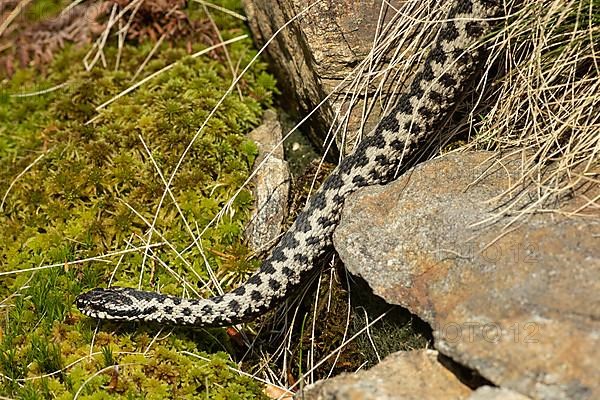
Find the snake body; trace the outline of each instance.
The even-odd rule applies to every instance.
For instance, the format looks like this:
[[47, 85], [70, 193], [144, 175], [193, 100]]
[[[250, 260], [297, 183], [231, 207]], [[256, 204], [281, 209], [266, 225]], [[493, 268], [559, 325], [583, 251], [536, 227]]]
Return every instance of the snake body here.
[[127, 321], [148, 321], [181, 325], [210, 326], [227, 326], [250, 320], [279, 304], [299, 285], [304, 275], [313, 269], [313, 262], [332, 242], [332, 234], [339, 221], [345, 198], [351, 193], [364, 186], [386, 183], [394, 179], [401, 167], [406, 168], [401, 161], [411, 159], [432, 139], [466, 85], [473, 77], [482, 58], [482, 51], [475, 46], [490, 29], [491, 24], [489, 18], [498, 15], [500, 0], [459, 0], [454, 2], [426, 59], [415, 76], [412, 84], [400, 97], [392, 111], [380, 120], [374, 132], [360, 142], [352, 154], [345, 158], [328, 177], [255, 274], [241, 286], [227, 294], [205, 299], [189, 299], [126, 288], [113, 287], [106, 289], [97, 288], [77, 296], [76, 304], [83, 314], [94, 318]]

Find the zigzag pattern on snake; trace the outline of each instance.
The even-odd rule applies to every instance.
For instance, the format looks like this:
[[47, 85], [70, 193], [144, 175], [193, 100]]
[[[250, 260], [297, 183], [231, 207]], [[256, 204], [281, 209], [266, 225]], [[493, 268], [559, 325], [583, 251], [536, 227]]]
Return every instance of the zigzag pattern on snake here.
[[127, 321], [149, 321], [182, 325], [209, 326], [225, 326], [247, 321], [263, 313], [283, 301], [299, 284], [303, 275], [312, 269], [314, 260], [332, 243], [332, 234], [339, 221], [345, 198], [360, 187], [386, 183], [394, 179], [403, 161], [411, 158], [436, 135], [436, 127], [442, 124], [467, 82], [471, 80], [482, 57], [481, 51], [474, 46], [490, 29], [489, 18], [498, 15], [500, 0], [458, 0], [452, 6], [435, 42], [412, 84], [400, 98], [393, 110], [380, 121], [374, 132], [363, 140], [350, 156], [346, 157], [330, 175], [310, 200], [306, 209], [298, 217], [259, 269], [246, 283], [229, 293], [206, 299], [188, 299], [125, 288], [94, 289], [77, 297], [76, 304], [83, 314], [96, 318]]

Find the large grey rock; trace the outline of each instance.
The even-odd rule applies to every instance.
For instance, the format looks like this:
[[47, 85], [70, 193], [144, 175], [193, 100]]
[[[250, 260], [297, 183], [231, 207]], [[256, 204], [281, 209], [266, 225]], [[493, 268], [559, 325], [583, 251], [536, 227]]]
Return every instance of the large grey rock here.
[[[488, 223], [504, 199], [496, 197], [506, 189], [520, 167], [520, 159], [499, 163], [489, 152], [450, 155], [422, 164], [390, 185], [363, 189], [347, 199], [341, 222], [334, 235], [334, 244], [349, 271], [364, 278], [378, 294], [390, 303], [402, 305], [432, 325], [436, 349], [454, 360], [477, 371], [491, 382], [537, 399], [600, 399], [600, 211], [592, 206], [580, 209], [587, 201], [600, 195], [599, 185], [582, 188], [573, 200], [563, 205], [564, 215], [545, 213], [522, 218], [521, 222], [503, 230], [510, 218]], [[577, 210], [588, 215], [584, 218], [568, 217], [568, 210]]]
[[265, 114], [261, 125], [249, 133], [248, 137], [257, 144], [259, 154], [254, 163], [254, 170], [256, 174], [252, 180], [255, 205], [251, 220], [245, 231], [245, 236], [250, 247], [257, 252], [263, 251], [275, 244], [279, 236], [285, 219], [287, 215], [287, 206], [289, 191], [290, 175], [287, 163], [284, 159], [283, 146], [278, 145], [282, 139], [282, 129], [275, 112], [268, 109]]
[[[274, 41], [267, 47], [266, 52], [270, 59], [270, 63], [281, 87], [286, 95], [285, 100], [291, 111], [295, 111], [304, 116], [310, 112], [348, 76], [360, 61], [371, 51], [383, 0], [332, 0], [316, 2], [307, 2], [303, 0], [242, 0], [254, 38], [261, 45], [267, 42], [277, 30], [302, 12], [302, 17], [280, 32]], [[328, 129], [335, 120], [335, 110], [343, 109], [345, 106], [341, 94], [322, 105], [309, 120], [309, 134], [316, 143], [323, 143]], [[349, 120], [348, 132], [358, 132], [362, 117], [362, 106], [358, 105]], [[383, 24], [394, 14], [393, 7], [398, 7], [400, 0], [387, 1], [383, 20]], [[354, 94], [359, 100], [365, 95], [365, 87], [358, 93], [347, 85], [340, 93]], [[365, 133], [378, 121], [379, 115], [375, 110], [366, 123]], [[367, 88], [369, 96], [374, 93], [376, 86]], [[306, 12], [307, 5], [315, 3]], [[347, 143], [354, 143], [351, 139]]]
[[359, 372], [355, 374], [344, 374], [328, 380], [318, 382], [308, 387], [299, 397], [308, 400], [324, 400], [333, 399], [356, 400], [391, 400], [402, 399], [407, 400], [438, 399], [453, 400], [467, 399], [472, 391], [437, 361], [438, 351], [430, 350], [415, 350], [415, 351], [395, 353], [385, 358], [382, 362], [368, 370]]

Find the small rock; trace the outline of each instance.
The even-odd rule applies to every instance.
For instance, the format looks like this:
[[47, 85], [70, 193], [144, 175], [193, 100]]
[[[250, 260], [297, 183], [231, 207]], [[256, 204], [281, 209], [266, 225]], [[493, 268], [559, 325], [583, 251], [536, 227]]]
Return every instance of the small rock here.
[[287, 163], [284, 159], [283, 149], [282, 145], [276, 146], [282, 141], [282, 129], [275, 112], [268, 109], [265, 114], [261, 125], [248, 134], [248, 138], [254, 141], [258, 145], [259, 154], [254, 164], [256, 174], [252, 180], [255, 205], [250, 224], [246, 228], [245, 235], [250, 247], [257, 252], [266, 250], [274, 244], [278, 238], [287, 214], [287, 204], [288, 200], [290, 175]]
[[341, 399], [348, 400], [382, 400], [403, 399], [407, 400], [436, 399], [466, 399], [472, 391], [436, 360], [439, 352], [432, 350], [417, 350], [406, 352], [398, 352], [390, 355], [377, 365], [366, 371], [362, 371], [355, 374], [343, 374], [334, 378], [318, 382], [307, 387], [299, 398], [310, 400]]
[[[364, 278], [377, 294], [388, 302], [406, 307], [432, 325], [436, 349], [455, 361], [474, 370], [491, 382], [537, 399], [587, 399], [600, 398], [600, 221], [600, 210], [591, 206], [584, 210], [589, 217], [578, 219], [547, 212], [526, 217], [505, 230], [511, 218], [493, 219], [503, 200], [499, 196], [519, 172], [520, 158], [499, 162], [492, 153], [478, 152], [449, 155], [420, 165], [389, 185], [366, 188], [347, 198], [341, 222], [334, 235], [334, 245], [349, 271]], [[588, 200], [600, 196], [600, 186], [595, 185], [566, 204], [565, 209], [577, 209]]]

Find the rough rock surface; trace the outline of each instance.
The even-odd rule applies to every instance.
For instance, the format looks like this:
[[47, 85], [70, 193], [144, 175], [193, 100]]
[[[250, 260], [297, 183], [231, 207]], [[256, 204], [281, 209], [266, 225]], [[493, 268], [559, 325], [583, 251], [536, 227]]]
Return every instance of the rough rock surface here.
[[381, 400], [404, 399], [408, 400], [435, 399], [467, 399], [472, 391], [437, 361], [438, 352], [433, 350], [415, 350], [415, 351], [395, 353], [385, 358], [382, 362], [368, 370], [353, 374], [344, 374], [331, 379], [319, 382], [306, 388], [300, 397], [306, 400], [343, 399], [348, 400]]
[[[266, 50], [279, 82], [282, 87], [291, 111], [295, 111], [302, 115], [308, 114], [362, 61], [371, 49], [376, 31], [381, 8], [382, 0], [330, 0], [318, 2], [304, 13], [302, 17], [280, 32], [274, 41], [270, 43]], [[280, 28], [288, 21], [305, 10], [310, 2], [302, 0], [243, 0], [244, 6], [254, 38], [262, 45]], [[335, 119], [335, 110], [343, 108], [341, 96], [324, 104], [309, 121], [309, 133], [314, 142], [322, 144], [328, 128]], [[362, 108], [358, 105], [356, 115], [350, 117], [348, 132], [358, 132], [361, 121]], [[391, 9], [399, 4], [401, 0], [391, 0], [384, 16], [384, 23], [392, 14]], [[366, 131], [376, 123], [379, 117], [375, 111], [366, 124]], [[360, 99], [365, 93], [355, 93]]]
[[490, 386], [483, 386], [478, 388], [469, 396], [467, 400], [527, 400], [530, 398], [510, 390], [503, 388], [494, 387]]
[[[493, 223], [490, 219], [503, 199], [494, 198], [506, 189], [511, 176], [519, 169], [520, 159], [499, 163], [490, 152], [450, 155], [422, 164], [392, 184], [364, 189], [347, 199], [341, 222], [334, 236], [334, 244], [349, 271], [364, 278], [376, 293], [390, 303], [404, 306], [430, 324], [434, 331], [435, 348], [455, 361], [476, 371], [495, 384], [538, 399], [587, 399], [600, 398], [600, 222], [600, 209], [590, 207], [578, 211], [589, 214], [586, 218], [572, 218], [551, 213], [533, 215], [503, 230], [511, 219], [507, 218]], [[585, 187], [564, 209], [576, 209], [600, 195], [600, 186]]]
[[259, 154], [254, 164], [256, 174], [252, 180], [255, 206], [250, 223], [246, 229], [245, 236], [251, 248], [257, 252], [266, 250], [275, 243], [280, 234], [284, 220], [287, 215], [287, 206], [289, 191], [290, 174], [287, 163], [284, 159], [283, 147], [278, 145], [282, 138], [282, 129], [275, 112], [268, 109], [265, 114], [261, 125], [247, 135], [258, 145]]

